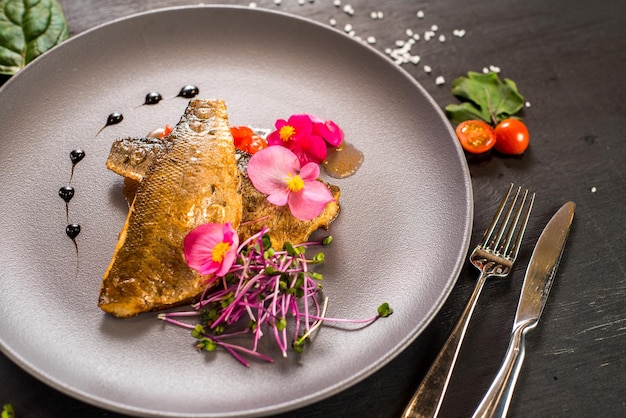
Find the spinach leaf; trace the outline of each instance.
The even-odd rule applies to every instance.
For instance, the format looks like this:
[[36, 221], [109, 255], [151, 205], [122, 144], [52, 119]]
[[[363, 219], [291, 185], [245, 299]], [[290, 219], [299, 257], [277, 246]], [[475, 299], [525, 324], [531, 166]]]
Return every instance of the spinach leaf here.
[[61, 7], [56, 0], [1, 0], [0, 5], [0, 74], [12, 75], [16, 73], [27, 64], [40, 55], [54, 46], [69, 38], [69, 29]]
[[471, 119], [479, 119], [494, 125], [518, 113], [524, 107], [524, 99], [519, 92], [514, 81], [505, 78], [502, 82], [496, 73], [491, 72], [486, 74], [475, 72], [468, 72], [468, 76], [455, 79], [452, 84], [452, 93], [464, 103], [447, 105], [445, 109], [452, 122], [457, 123]]

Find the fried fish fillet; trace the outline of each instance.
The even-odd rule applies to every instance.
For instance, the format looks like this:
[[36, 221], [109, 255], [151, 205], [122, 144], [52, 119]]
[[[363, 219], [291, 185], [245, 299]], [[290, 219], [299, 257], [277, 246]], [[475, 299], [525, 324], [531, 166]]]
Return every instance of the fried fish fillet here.
[[190, 102], [181, 119], [170, 136], [171, 142], [158, 148], [142, 176], [111, 261], [103, 279], [98, 305], [101, 309], [118, 317], [129, 317], [142, 312], [167, 308], [191, 301], [203, 291], [203, 278], [195, 271], [188, 267], [183, 254], [183, 238], [196, 226], [210, 222], [222, 223], [231, 222], [236, 229], [242, 218], [241, 178], [235, 158], [235, 150], [227, 119], [226, 107], [223, 101], [194, 99]]
[[[238, 229], [239, 236], [242, 241], [259, 231], [264, 225], [269, 228], [273, 247], [278, 249], [282, 248], [285, 242], [298, 243], [305, 242], [316, 229], [328, 229], [329, 224], [338, 216], [340, 209], [339, 203], [340, 191], [339, 187], [326, 183], [330, 190], [335, 200], [328, 203], [320, 215], [309, 221], [303, 221], [294, 217], [287, 206], [280, 207], [267, 202], [267, 196], [261, 193], [253, 186], [248, 177], [246, 168], [250, 155], [237, 149], [238, 165], [242, 177], [241, 190], [243, 202], [243, 209], [242, 222]], [[145, 138], [126, 138], [118, 139], [112, 146], [107, 162], [107, 168], [125, 177], [127, 199], [131, 201], [137, 181], [141, 181], [147, 169], [151, 165], [150, 161], [161, 147], [168, 147], [173, 138], [167, 137], [163, 139]]]

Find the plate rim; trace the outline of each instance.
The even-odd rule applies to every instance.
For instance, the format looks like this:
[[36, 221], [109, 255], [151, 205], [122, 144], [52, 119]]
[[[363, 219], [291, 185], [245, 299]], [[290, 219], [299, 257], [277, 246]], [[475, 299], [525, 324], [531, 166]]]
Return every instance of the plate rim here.
[[[449, 297], [457, 282], [464, 264], [466, 254], [469, 249], [473, 225], [474, 205], [473, 191], [469, 167], [458, 142], [456, 148], [462, 167], [465, 188], [467, 195], [465, 202], [467, 208], [464, 233], [461, 238], [463, 251], [459, 253], [458, 259], [450, 273], [450, 281], [440, 294], [438, 302], [432, 306], [421, 327], [398, 343], [397, 348], [392, 354], [381, 358], [357, 374], [342, 380], [323, 391], [318, 392], [271, 407], [265, 407], [252, 411], [245, 411], [247, 416], [260, 416], [270, 414], [282, 413], [304, 407], [335, 395], [364, 380], [388, 364], [416, 340], [431, 323]], [[63, 49], [106, 27], [147, 16], [190, 9], [223, 10], [239, 10], [281, 16], [287, 19], [295, 19], [344, 37], [373, 53], [386, 62], [414, 86], [436, 111], [442, 120], [446, 120], [444, 113], [433, 98], [417, 80], [403, 68], [393, 63], [380, 51], [370, 45], [358, 41], [343, 32], [311, 18], [297, 15], [281, 10], [272, 10], [264, 8], [254, 8], [242, 5], [197, 4], [157, 8], [130, 14], [97, 25], [71, 37], [67, 40], [42, 54], [5, 82], [0, 88], [0, 98], [3, 97], [3, 92], [19, 81], [21, 74], [27, 73], [36, 66], [44, 65], [49, 55], [61, 53]], [[138, 416], [171, 417], [177, 416], [214, 417], [214, 414], [190, 414], [184, 415], [140, 408], [89, 393], [65, 383], [34, 366], [21, 355], [6, 345], [0, 335], [0, 351], [24, 371], [56, 390], [64, 394], [94, 406], [120, 413]], [[241, 412], [232, 412], [220, 416], [241, 416]], [[449, 124], [447, 128], [451, 136], [454, 134]]]

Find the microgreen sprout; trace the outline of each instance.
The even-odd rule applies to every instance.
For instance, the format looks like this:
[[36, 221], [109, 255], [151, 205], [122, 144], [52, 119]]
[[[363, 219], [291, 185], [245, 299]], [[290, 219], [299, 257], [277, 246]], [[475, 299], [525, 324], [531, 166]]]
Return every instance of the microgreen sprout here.
[[[300, 353], [315, 331], [325, 322], [371, 323], [381, 317], [388, 316], [392, 312], [387, 303], [378, 308], [378, 314], [365, 320], [334, 319], [325, 317], [329, 299], [320, 302], [322, 273], [309, 270], [309, 265], [323, 263], [325, 259], [323, 251], [317, 253], [309, 260], [305, 253], [308, 247], [331, 244], [332, 236], [319, 241], [296, 244], [287, 243], [279, 250], [272, 248], [268, 228], [264, 227], [261, 231], [238, 246], [236, 259], [224, 276], [212, 276], [198, 303], [193, 305], [193, 310], [158, 314], [159, 319], [190, 330], [192, 337], [197, 340], [196, 347], [199, 351], [214, 351], [218, 348], [225, 349], [245, 366], [250, 366], [243, 355], [269, 362], [274, 360], [258, 351], [259, 340], [265, 335], [272, 336], [283, 357], [287, 357], [287, 351], [289, 347], [295, 352]], [[245, 335], [252, 336], [251, 349], [228, 341]], [[185, 318], [195, 318], [196, 324], [185, 322]]]

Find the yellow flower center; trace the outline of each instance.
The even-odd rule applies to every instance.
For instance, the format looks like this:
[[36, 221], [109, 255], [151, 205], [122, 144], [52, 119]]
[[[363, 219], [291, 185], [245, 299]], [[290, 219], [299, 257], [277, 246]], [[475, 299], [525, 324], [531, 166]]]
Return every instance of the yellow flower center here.
[[213, 248], [212, 255], [212, 260], [217, 263], [221, 263], [224, 259], [227, 252], [230, 250], [231, 246], [229, 243], [225, 242], [220, 242]]
[[293, 135], [295, 135], [295, 129], [293, 126], [289, 125], [284, 125], [284, 126], [280, 128], [279, 133], [280, 139], [285, 142], [286, 142], [292, 139]]
[[287, 189], [292, 192], [297, 192], [304, 188], [304, 182], [300, 176], [296, 175], [294, 176], [290, 173], [287, 178], [285, 178]]

